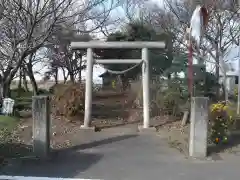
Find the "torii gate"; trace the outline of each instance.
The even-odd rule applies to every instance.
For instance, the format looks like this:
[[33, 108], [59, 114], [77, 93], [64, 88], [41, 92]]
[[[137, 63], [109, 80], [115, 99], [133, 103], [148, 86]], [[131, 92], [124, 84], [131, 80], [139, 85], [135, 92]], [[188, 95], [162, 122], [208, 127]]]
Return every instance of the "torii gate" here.
[[[80, 49], [87, 49], [87, 62], [86, 73], [85, 104], [84, 123], [82, 128], [87, 129], [91, 128], [90, 125], [91, 121], [92, 109], [92, 87], [93, 65], [94, 63], [107, 64], [111, 63], [120, 64], [133, 64], [133, 63], [137, 64], [142, 62], [142, 75], [143, 97], [143, 129], [149, 128], [150, 113], [149, 86], [149, 64], [148, 49], [165, 49], [165, 42], [158, 42], [154, 41], [150, 42], [146, 41], [122, 42], [117, 42], [91, 41], [88, 42], [71, 42], [71, 47], [73, 50]], [[93, 49], [142, 49], [142, 59], [99, 59], [93, 60]]]

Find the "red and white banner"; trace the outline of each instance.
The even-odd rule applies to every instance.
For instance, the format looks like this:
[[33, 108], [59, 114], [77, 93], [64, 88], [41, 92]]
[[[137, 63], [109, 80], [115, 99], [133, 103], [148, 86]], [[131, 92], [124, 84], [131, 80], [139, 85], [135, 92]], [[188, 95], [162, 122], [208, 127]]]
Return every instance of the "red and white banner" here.
[[199, 47], [200, 45], [201, 39], [203, 35], [204, 31], [205, 32], [208, 21], [208, 13], [207, 9], [203, 6], [198, 5], [194, 11], [192, 17], [191, 17], [189, 33], [190, 33], [190, 40], [193, 41], [194, 41], [195, 45]]

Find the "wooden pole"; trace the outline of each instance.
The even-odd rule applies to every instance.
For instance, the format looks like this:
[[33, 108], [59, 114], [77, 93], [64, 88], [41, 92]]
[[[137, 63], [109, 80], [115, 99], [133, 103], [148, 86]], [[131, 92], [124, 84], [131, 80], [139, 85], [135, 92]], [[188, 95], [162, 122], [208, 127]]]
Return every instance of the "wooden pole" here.
[[189, 80], [188, 85], [190, 96], [191, 98], [193, 94], [193, 50], [192, 45], [190, 40], [189, 46], [189, 50], [188, 65], [188, 78]]
[[[240, 112], [240, 39], [239, 37], [238, 44], [239, 47], [238, 52], [238, 60], [239, 58], [238, 63], [239, 63], [238, 66], [238, 94], [237, 109], [237, 113], [239, 116]], [[240, 0], [238, 0], [237, 9], [238, 7], [238, 13], [240, 17]]]

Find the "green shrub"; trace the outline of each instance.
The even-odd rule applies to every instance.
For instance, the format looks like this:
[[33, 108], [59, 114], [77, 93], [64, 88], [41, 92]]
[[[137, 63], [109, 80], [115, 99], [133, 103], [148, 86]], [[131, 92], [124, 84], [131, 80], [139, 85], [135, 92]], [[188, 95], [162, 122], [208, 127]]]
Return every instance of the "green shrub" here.
[[39, 89], [38, 92], [38, 94], [42, 95], [46, 94], [45, 95], [51, 94], [50, 93], [48, 90], [44, 89]]
[[31, 109], [32, 103], [32, 96], [30, 97], [20, 97], [15, 99], [15, 103], [14, 108], [15, 110], [20, 111], [27, 109]]
[[[176, 79], [169, 80], [165, 80], [163, 79], [159, 80], [155, 80], [150, 84], [150, 88], [151, 108], [151, 112], [152, 116], [165, 115], [165, 114], [170, 115], [176, 116], [180, 115], [181, 111], [181, 107], [184, 103], [185, 106], [188, 97], [188, 93], [185, 92], [179, 79], [175, 78]], [[143, 97], [142, 88], [139, 90], [138, 88], [138, 94], [137, 98], [135, 102], [138, 106], [142, 106], [142, 99]]]
[[223, 101], [224, 102], [219, 102], [211, 105], [210, 110], [210, 128], [211, 126], [210, 133], [210, 141], [215, 144], [224, 143], [226, 143], [228, 139], [230, 131], [233, 126], [235, 117], [235, 112], [232, 108], [232, 106], [228, 101], [227, 103]]
[[10, 94], [11, 98], [14, 99], [21, 97], [32, 97], [32, 93], [33, 95], [32, 91], [27, 91], [23, 88], [17, 89], [19, 88], [14, 88], [16, 89], [11, 89]]
[[156, 93], [153, 103], [154, 101], [155, 108], [162, 113], [165, 114], [176, 116], [180, 115], [181, 111], [181, 105], [185, 104], [187, 99], [188, 98], [184, 96], [184, 92], [180, 82], [179, 83], [178, 79], [174, 79], [166, 81], [165, 80], [165, 85], [163, 82], [161, 87], [156, 89]]
[[14, 106], [14, 110], [15, 109], [19, 111], [26, 110], [27, 109], [31, 109], [32, 107], [32, 102], [20, 102], [16, 101]]

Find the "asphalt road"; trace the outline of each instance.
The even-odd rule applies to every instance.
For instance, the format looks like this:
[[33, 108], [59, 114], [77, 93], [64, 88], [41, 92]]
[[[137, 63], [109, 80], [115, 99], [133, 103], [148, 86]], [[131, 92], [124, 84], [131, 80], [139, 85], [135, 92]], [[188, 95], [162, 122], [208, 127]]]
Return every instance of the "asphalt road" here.
[[60, 152], [49, 162], [30, 161], [23, 161], [18, 164], [14, 164], [2, 170], [1, 174], [7, 175], [24, 176], [56, 177], [69, 178], [103, 179], [106, 180], [149, 180], [153, 179], [174, 180], [239, 180], [240, 174], [240, 156], [229, 156], [222, 160], [217, 161], [205, 160], [193, 160], [187, 159], [177, 150], [169, 147], [168, 143], [160, 137], [155, 135], [140, 135], [136, 132], [129, 132], [123, 133], [113, 133], [108, 138], [106, 134], [99, 132], [95, 141], [88, 142], [77, 147]]

